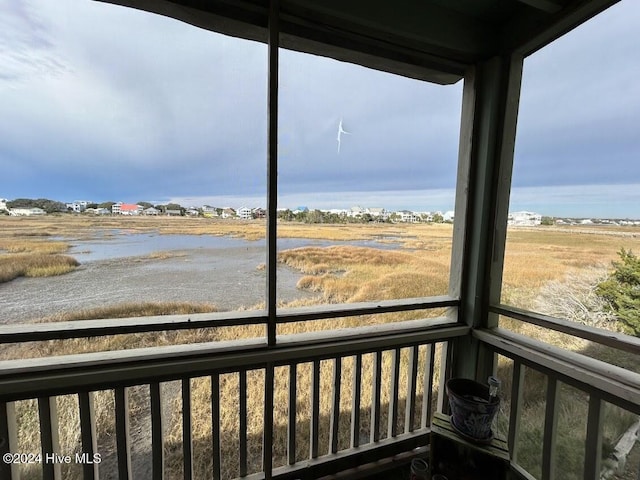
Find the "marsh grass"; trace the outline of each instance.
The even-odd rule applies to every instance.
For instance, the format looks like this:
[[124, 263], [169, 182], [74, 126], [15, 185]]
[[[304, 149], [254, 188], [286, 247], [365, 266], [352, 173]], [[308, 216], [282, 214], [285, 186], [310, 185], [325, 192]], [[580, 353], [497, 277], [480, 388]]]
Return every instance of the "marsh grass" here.
[[279, 261], [306, 274], [298, 281], [298, 288], [321, 293], [324, 303], [355, 302], [441, 295], [446, 293], [448, 288], [449, 255], [448, 250], [437, 255], [429, 255], [400, 251], [350, 246], [331, 246], [329, 247], [305, 247], [283, 251], [279, 255]]
[[38, 254], [24, 254], [0, 255], [0, 283], [6, 282], [21, 277], [40, 277], [60, 275], [73, 271], [80, 263], [72, 257], [64, 255], [36, 253]]

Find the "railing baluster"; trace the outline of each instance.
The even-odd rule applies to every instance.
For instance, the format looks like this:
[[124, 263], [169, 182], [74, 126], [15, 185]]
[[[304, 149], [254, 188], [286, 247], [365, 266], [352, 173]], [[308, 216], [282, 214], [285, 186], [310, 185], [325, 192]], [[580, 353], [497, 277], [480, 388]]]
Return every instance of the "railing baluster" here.
[[93, 392], [80, 392], [78, 395], [82, 450], [85, 459], [90, 461], [85, 461], [82, 466], [83, 472], [83, 480], [94, 480], [100, 477], [98, 467], [99, 463], [93, 463], [94, 454], [97, 454], [97, 442], [95, 418]]
[[542, 480], [553, 480], [555, 475], [555, 462], [557, 427], [557, 404], [559, 396], [558, 382], [555, 377], [547, 376], [547, 386], [545, 418], [543, 445], [542, 460]]
[[320, 360], [314, 360], [312, 367], [312, 381], [311, 404], [311, 417], [310, 440], [310, 458], [314, 459], [318, 457], [319, 427], [319, 404], [320, 400], [319, 396], [320, 384]]
[[115, 410], [116, 432], [117, 455], [118, 461], [118, 480], [129, 480], [132, 478], [131, 471], [130, 439], [129, 414], [129, 400], [128, 389], [124, 387], [115, 388]]
[[362, 358], [362, 354], [358, 354], [354, 358], [352, 386], [352, 401], [351, 424], [351, 435], [350, 444], [352, 448], [358, 447], [360, 443], [360, 417], [361, 395], [361, 380]]
[[400, 348], [395, 348], [392, 353], [391, 380], [390, 378], [391, 388], [391, 392], [389, 402], [388, 420], [387, 437], [390, 438], [397, 436], [397, 428], [399, 385], [400, 353], [401, 354]]
[[416, 391], [418, 362], [418, 346], [412, 346], [409, 350], [409, 373], [407, 385], [405, 416], [405, 427], [404, 429], [405, 433], [414, 432], [414, 424], [416, 401]]
[[56, 397], [40, 397], [38, 400], [38, 408], [40, 424], [43, 480], [61, 480], [61, 466], [60, 462], [48, 461], [47, 458], [54, 454], [60, 455], [59, 444], [59, 438]]
[[508, 444], [512, 462], [517, 464], [518, 444], [517, 440], [519, 435], [520, 427], [520, 414], [522, 403], [522, 398], [524, 387], [524, 368], [522, 364], [519, 360], [513, 360], [512, 384], [510, 406], [510, 413], [508, 439]]
[[157, 382], [152, 382], [150, 386], [151, 427], [152, 451], [152, 476], [153, 480], [163, 480], [164, 476], [164, 453], [163, 414], [161, 388], [161, 384]]
[[[0, 405], [0, 455], [16, 452], [17, 440], [15, 404], [12, 402], [2, 403]], [[0, 461], [0, 478], [8, 480], [19, 480], [20, 476], [19, 469], [19, 465], [9, 462]]]
[[435, 346], [431, 344], [426, 345], [424, 374], [423, 379], [423, 397], [421, 421], [421, 428], [425, 428], [431, 425], [431, 405], [433, 401], [433, 381], [434, 373], [435, 351]]
[[265, 368], [264, 393], [264, 409], [263, 420], [264, 424], [263, 433], [263, 471], [266, 480], [272, 479], [273, 461], [273, 431], [274, 409], [274, 363], [268, 363]]
[[601, 464], [602, 450], [602, 435], [603, 413], [603, 403], [600, 397], [592, 393], [589, 398], [589, 405], [587, 423], [587, 431], [585, 451], [584, 479], [600, 480], [602, 468]]
[[239, 373], [239, 453], [239, 466], [240, 476], [246, 476], [248, 472], [247, 461], [248, 463], [247, 452], [247, 371], [242, 369]]
[[[450, 408], [447, 400], [446, 389], [446, 383], [451, 376], [452, 366], [452, 361], [453, 349], [450, 341], [446, 341], [441, 344], [439, 385], [437, 403], [437, 411], [445, 413], [449, 413]], [[433, 369], [433, 361], [431, 364]]]
[[211, 405], [212, 427], [213, 468], [213, 476], [214, 480], [220, 480], [221, 476], [221, 446], [220, 423], [220, 373], [215, 373], [211, 375]]
[[184, 378], [182, 381], [182, 421], [183, 461], [183, 476], [184, 480], [193, 480], [193, 449], [192, 420], [191, 397], [191, 378]]
[[341, 387], [341, 381], [342, 361], [341, 357], [336, 357], [333, 362], [333, 397], [330, 420], [330, 437], [329, 441], [330, 449], [330, 453], [336, 453], [338, 450], [339, 428], [340, 399]]
[[377, 351], [373, 353], [374, 369], [372, 383], [373, 381], [372, 387], [373, 391], [372, 393], [371, 416], [371, 423], [370, 442], [372, 443], [377, 442], [380, 438], [380, 419], [381, 397], [381, 386], [382, 352]]
[[294, 465], [296, 461], [296, 439], [297, 407], [297, 363], [292, 363], [289, 368], [289, 386], [288, 409], [287, 442], [288, 465]]

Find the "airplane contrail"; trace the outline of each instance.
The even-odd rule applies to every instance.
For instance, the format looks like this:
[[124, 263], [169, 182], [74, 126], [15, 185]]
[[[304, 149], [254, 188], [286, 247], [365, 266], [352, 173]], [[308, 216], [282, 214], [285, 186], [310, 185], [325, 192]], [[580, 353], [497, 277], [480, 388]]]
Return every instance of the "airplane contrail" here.
[[343, 127], [343, 122], [342, 118], [341, 118], [339, 123], [337, 137], [338, 146], [337, 149], [338, 154], [340, 153], [341, 139], [342, 134], [346, 134], [350, 135], [351, 133], [344, 130]]

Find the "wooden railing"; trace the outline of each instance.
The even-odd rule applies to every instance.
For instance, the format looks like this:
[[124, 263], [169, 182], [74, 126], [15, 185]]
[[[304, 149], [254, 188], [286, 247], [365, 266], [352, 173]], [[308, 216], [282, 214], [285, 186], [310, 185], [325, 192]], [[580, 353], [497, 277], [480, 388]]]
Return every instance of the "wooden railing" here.
[[[0, 454], [9, 456], [0, 465], [0, 478], [10, 480], [25, 478], [63, 479], [72, 478], [166, 479], [233, 478], [316, 478], [428, 445], [435, 390], [441, 395], [440, 361], [456, 354], [450, 346], [455, 339], [471, 335], [492, 351], [512, 360], [508, 435], [513, 472], [523, 479], [534, 478], [519, 463], [519, 434], [524, 406], [525, 367], [545, 375], [547, 381], [539, 479], [551, 480], [555, 477], [559, 385], [569, 385], [588, 395], [583, 478], [601, 479], [603, 404], [609, 403], [640, 416], [640, 375], [500, 328], [474, 330], [442, 318], [277, 337], [276, 345], [268, 345], [265, 338], [149, 348], [0, 362]], [[109, 320], [0, 328], [0, 340], [4, 343], [93, 336], [101, 332], [115, 334], [266, 322], [260, 314], [242, 312], [204, 316], [136, 319], [128, 322]], [[490, 311], [575, 335], [637, 355], [638, 340], [503, 306], [494, 306]], [[278, 323], [378, 311], [379, 305], [327, 306], [323, 312], [300, 310], [279, 318]], [[382, 307], [388, 310], [425, 308], [425, 303], [406, 302], [401, 306], [392, 302]], [[433, 306], [452, 306], [450, 299], [439, 299]]]
[[[513, 360], [509, 407], [508, 440], [513, 469], [522, 478], [534, 478], [519, 463], [519, 437], [522, 414], [524, 408], [523, 393], [525, 385], [525, 366], [546, 376], [545, 408], [541, 450], [542, 454], [540, 476], [541, 480], [552, 480], [560, 477], [556, 475], [557, 466], [564, 460], [557, 457], [556, 443], [558, 434], [559, 386], [564, 383], [585, 394], [587, 399], [583, 475], [585, 479], [602, 480], [605, 469], [603, 459], [603, 438], [604, 404], [609, 403], [636, 415], [640, 415], [640, 374], [582, 354], [570, 351], [500, 328], [474, 330], [472, 335], [495, 352]], [[557, 319], [511, 307], [501, 305], [489, 308], [495, 313], [581, 338], [636, 355], [640, 354], [640, 342], [637, 338]], [[639, 464], [631, 467], [640, 469]]]
[[[450, 340], [469, 334], [469, 328], [440, 318], [367, 327], [278, 337], [277, 345], [271, 347], [262, 339], [173, 346], [0, 362], [0, 452], [8, 462], [0, 462], [0, 478], [10, 480], [42, 475], [43, 479], [96, 479], [108, 472], [113, 479], [201, 478], [203, 468], [208, 478], [314, 478], [427, 445], [439, 349], [445, 349]], [[13, 341], [95, 335], [105, 321], [113, 334], [130, 327], [109, 320], [72, 325], [38, 325], [25, 332], [7, 326], [0, 331], [0, 339]], [[183, 328], [194, 319], [138, 320], [143, 329]], [[78, 433], [73, 442], [60, 438], [70, 416], [76, 418]], [[256, 416], [262, 417], [258, 440], [250, 427]], [[208, 400], [195, 402], [195, 390], [200, 396], [204, 382]], [[29, 434], [25, 418], [30, 416], [37, 426]], [[138, 433], [142, 416], [149, 428]], [[225, 321], [233, 325], [241, 314]], [[344, 310], [334, 309], [333, 315], [344, 315]], [[107, 440], [116, 438], [111, 447], [106, 446]], [[202, 423], [209, 425], [202, 437]], [[28, 441], [25, 436], [40, 432]]]

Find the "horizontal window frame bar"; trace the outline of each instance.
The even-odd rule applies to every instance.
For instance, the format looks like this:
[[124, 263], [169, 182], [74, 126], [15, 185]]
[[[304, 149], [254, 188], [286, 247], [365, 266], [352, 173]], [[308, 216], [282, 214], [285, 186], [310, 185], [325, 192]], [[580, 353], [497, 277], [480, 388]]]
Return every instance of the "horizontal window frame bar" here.
[[443, 342], [469, 334], [470, 329], [467, 325], [451, 324], [430, 325], [430, 320], [408, 322], [412, 328], [404, 328], [401, 323], [372, 327], [325, 331], [312, 334], [300, 334], [287, 336], [277, 346], [269, 347], [264, 338], [233, 341], [158, 347], [21, 360], [0, 361], [0, 402], [14, 401], [46, 395], [61, 395], [87, 391], [93, 391], [205, 376], [213, 372], [226, 373], [255, 369], [264, 369], [268, 362], [278, 366], [370, 352], [414, 345]]
[[512, 359], [517, 359], [523, 364], [589, 394], [594, 394], [606, 401], [636, 414], [640, 415], [640, 374], [634, 373], [619, 367], [550, 345], [510, 331], [499, 328], [473, 330], [472, 335], [496, 352]]
[[[256, 311], [237, 311], [125, 318], [38, 323], [21, 323], [0, 325], [0, 344], [55, 340], [142, 333], [236, 326], [267, 324], [268, 316], [265, 310]], [[329, 318], [345, 317], [447, 307], [455, 307], [459, 305], [459, 300], [448, 296], [430, 297], [381, 301], [379, 302], [362, 302], [350, 304], [322, 305], [307, 307], [278, 310], [276, 319], [277, 323], [288, 323]]]
[[267, 318], [265, 311], [243, 312], [220, 312], [172, 315], [72, 321], [39, 323], [21, 323], [0, 325], [0, 344], [9, 343], [20, 343], [32, 341], [42, 341], [130, 334], [233, 326], [266, 324]]
[[445, 295], [439, 296], [379, 301], [375, 302], [363, 302], [344, 304], [328, 304], [315, 306], [280, 309], [277, 318], [277, 323], [291, 323], [295, 322], [365, 315], [371, 315], [404, 311], [424, 310], [447, 307], [458, 307], [460, 302], [456, 298]]
[[631, 336], [621, 333], [609, 331], [593, 327], [535, 312], [511, 306], [501, 304], [488, 307], [490, 312], [535, 325], [598, 343], [602, 345], [625, 351], [633, 354], [640, 355], [640, 338]]

